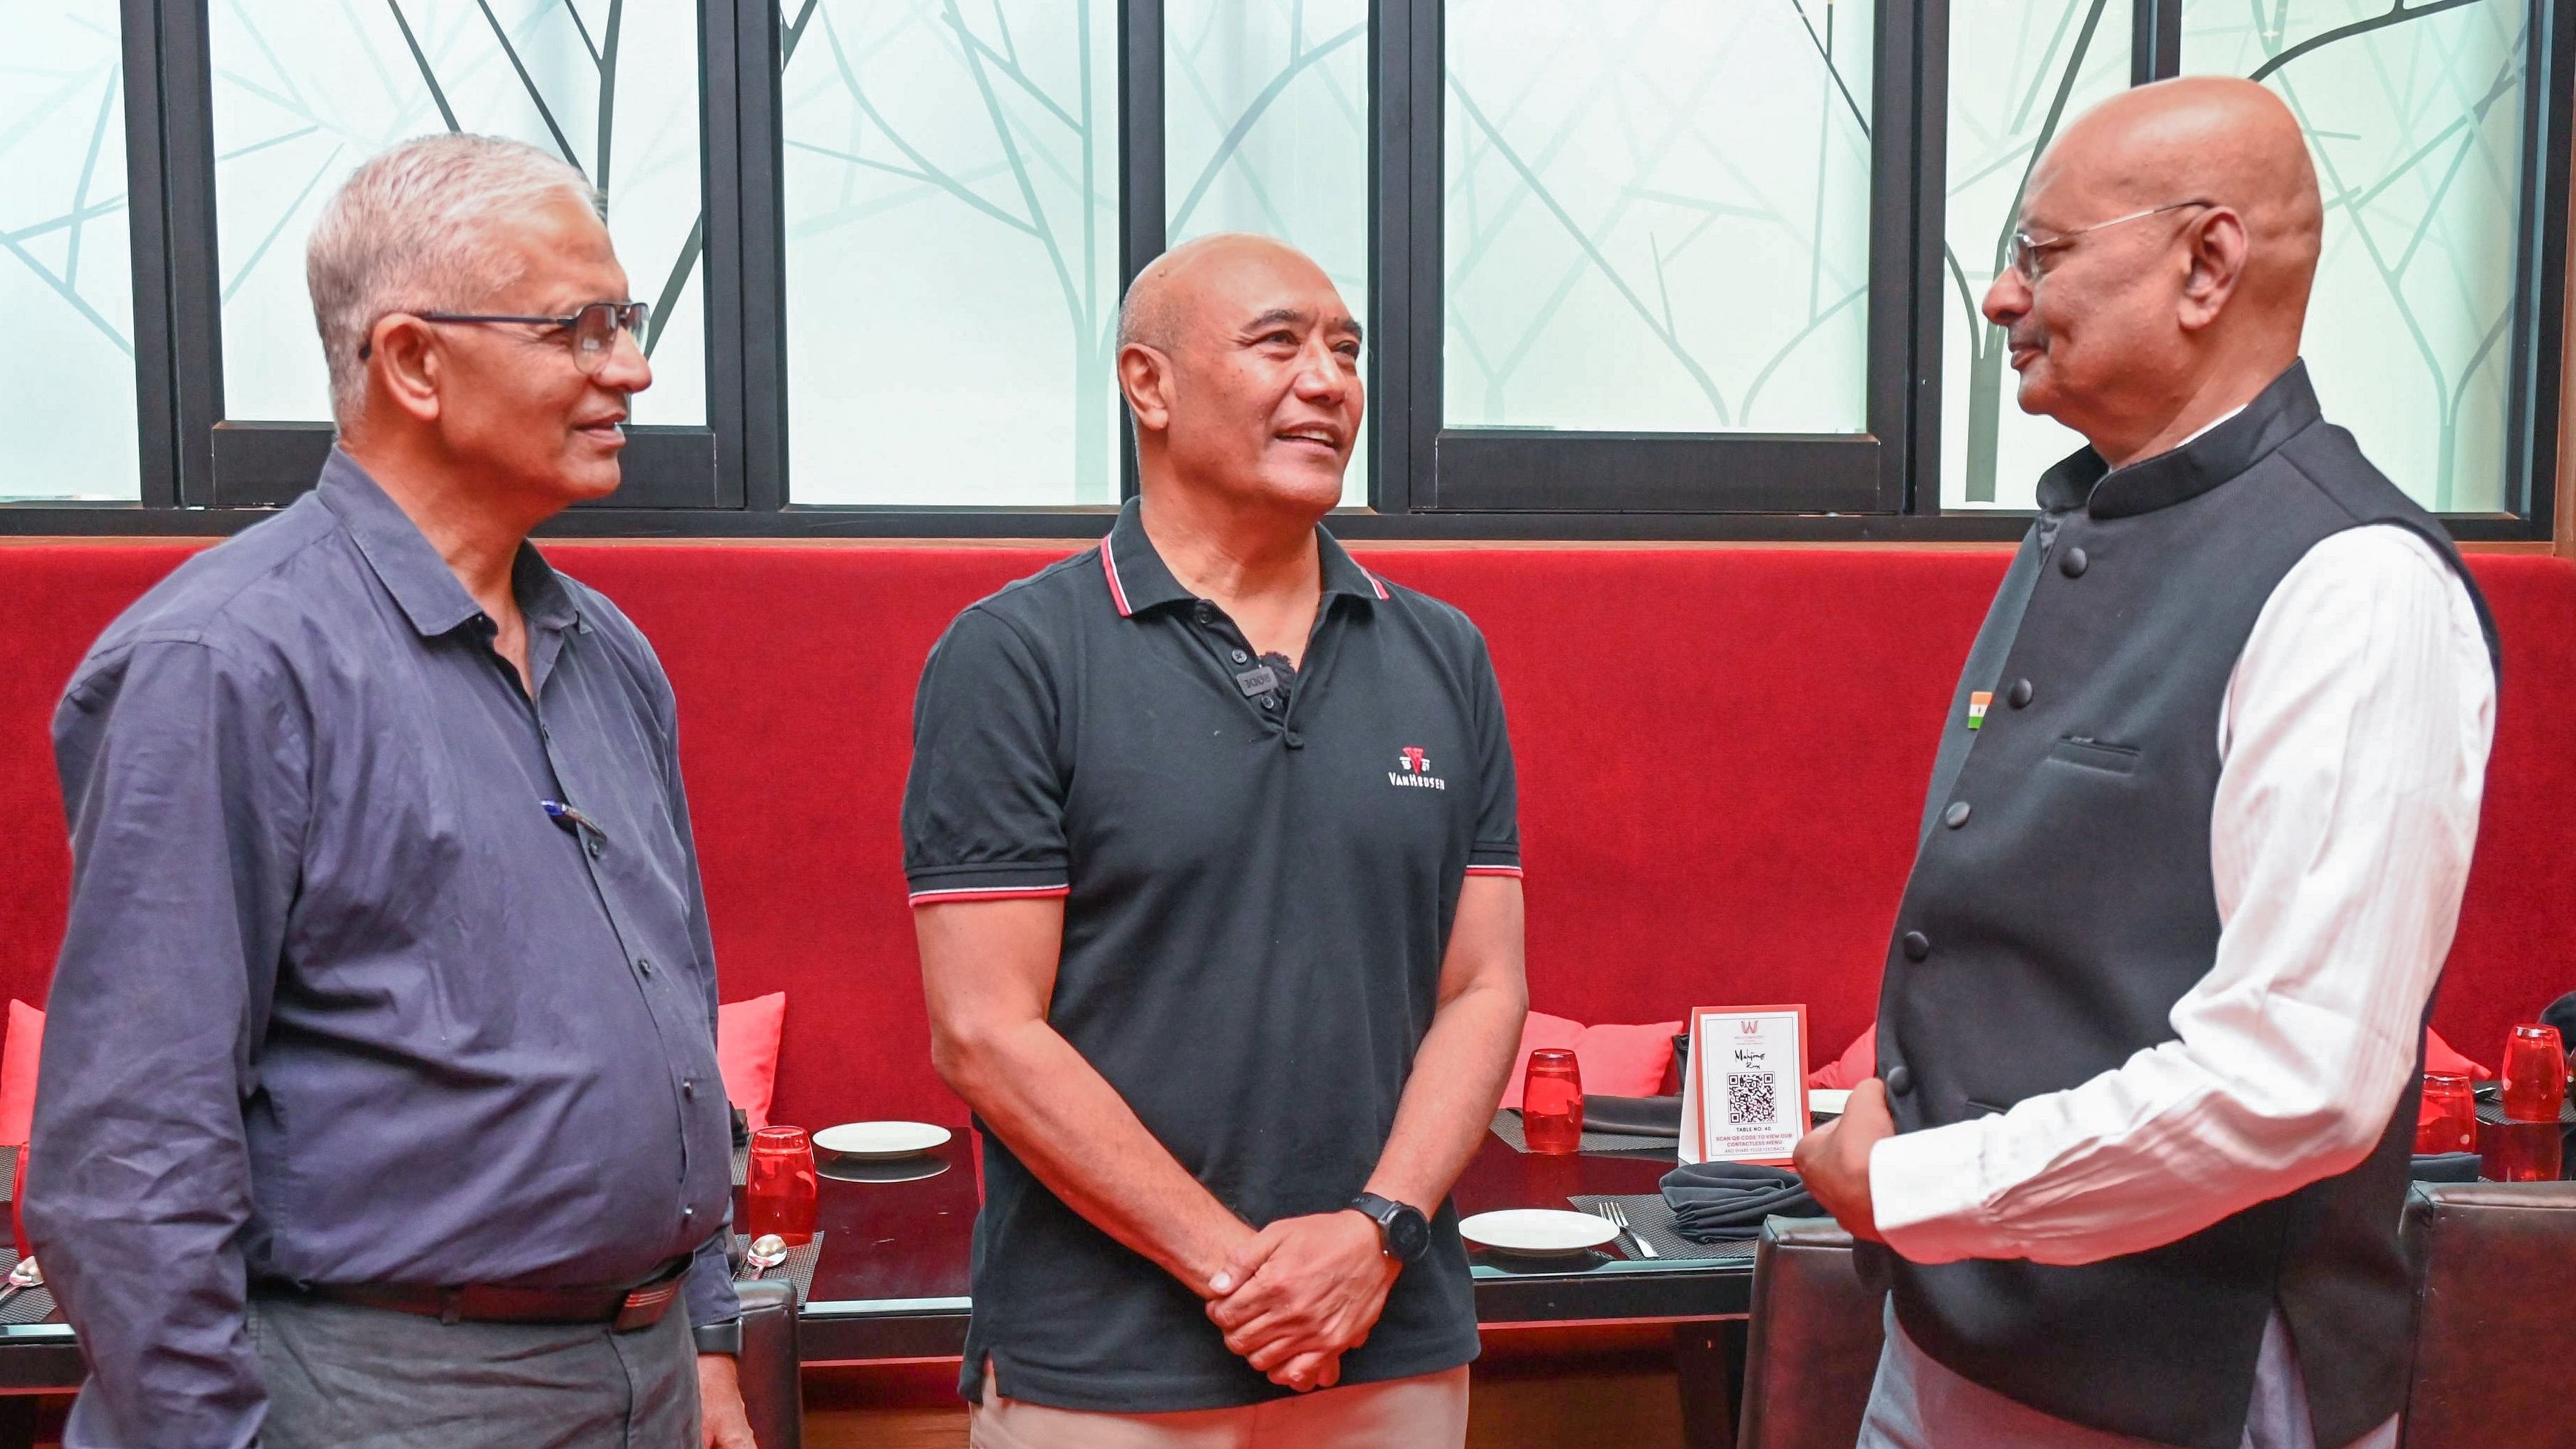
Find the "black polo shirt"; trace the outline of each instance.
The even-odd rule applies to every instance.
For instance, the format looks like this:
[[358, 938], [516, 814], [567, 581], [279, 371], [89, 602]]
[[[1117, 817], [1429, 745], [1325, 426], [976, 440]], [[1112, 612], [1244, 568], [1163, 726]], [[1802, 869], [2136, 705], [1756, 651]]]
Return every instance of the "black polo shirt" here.
[[[1373, 577], [1319, 528], [1324, 600], [1293, 686], [1262, 666], [1224, 611], [1184, 590], [1154, 551], [1131, 502], [1106, 541], [967, 608], [932, 652], [917, 696], [915, 753], [902, 818], [913, 902], [1063, 895], [1064, 941], [1049, 1019], [1187, 1169], [1249, 1224], [1343, 1208], [1364, 1186], [1387, 1140], [1415, 1050], [1431, 1024], [1442, 957], [1466, 874], [1519, 874], [1513, 763], [1499, 693], [1481, 634], [1457, 609]], [[1076, 1410], [1148, 1412], [1237, 1406], [1284, 1394], [1227, 1349], [1196, 1294], [1071, 1211], [988, 1135], [962, 1392], [978, 1401], [988, 1355], [1004, 1396]], [[1452, 1208], [1442, 1205], [1430, 1253], [1401, 1273], [1373, 1335], [1343, 1359], [1344, 1382], [1380, 1381], [1446, 1370], [1473, 1359], [1477, 1344], [1467, 1264]]]

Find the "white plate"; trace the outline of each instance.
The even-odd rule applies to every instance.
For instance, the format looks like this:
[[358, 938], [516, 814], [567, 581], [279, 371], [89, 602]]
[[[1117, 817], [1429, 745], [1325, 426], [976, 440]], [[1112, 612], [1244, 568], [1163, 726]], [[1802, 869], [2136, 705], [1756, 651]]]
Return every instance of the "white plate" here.
[[1459, 1228], [1466, 1241], [1493, 1250], [1525, 1256], [1573, 1256], [1614, 1242], [1619, 1231], [1598, 1215], [1571, 1211], [1543, 1209], [1514, 1209], [1477, 1214], [1462, 1221]]
[[866, 1160], [889, 1160], [919, 1155], [949, 1142], [953, 1135], [948, 1129], [932, 1124], [904, 1121], [877, 1121], [835, 1125], [814, 1132], [811, 1141], [816, 1148], [836, 1156]]
[[1847, 1089], [1810, 1089], [1808, 1095], [1811, 1113], [1840, 1115], [1846, 1111], [1851, 1092]]

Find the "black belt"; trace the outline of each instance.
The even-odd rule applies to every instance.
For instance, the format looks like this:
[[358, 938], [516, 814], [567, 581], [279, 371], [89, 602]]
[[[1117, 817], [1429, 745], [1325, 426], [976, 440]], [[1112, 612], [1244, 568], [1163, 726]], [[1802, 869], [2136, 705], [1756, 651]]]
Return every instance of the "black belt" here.
[[679, 1294], [692, 1259], [684, 1255], [670, 1261], [643, 1282], [625, 1287], [536, 1287], [474, 1284], [444, 1287], [388, 1284], [264, 1283], [262, 1289], [319, 1300], [437, 1318], [446, 1323], [603, 1324], [622, 1334], [656, 1325]]

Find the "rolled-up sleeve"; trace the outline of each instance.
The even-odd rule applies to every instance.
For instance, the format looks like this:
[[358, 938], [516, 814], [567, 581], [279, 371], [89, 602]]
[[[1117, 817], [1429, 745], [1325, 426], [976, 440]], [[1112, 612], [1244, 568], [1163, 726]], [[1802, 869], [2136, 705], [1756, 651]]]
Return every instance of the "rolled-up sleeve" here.
[[247, 1285], [240, 1239], [252, 1207], [243, 1104], [257, 1088], [253, 1045], [262, 1038], [297, 884], [307, 816], [309, 735], [292, 694], [272, 670], [192, 639], [143, 639], [84, 667], [57, 714], [54, 737], [75, 862], [69, 921], [51, 992], [23, 1216], [54, 1293], [77, 1332], [91, 1379], [66, 1428], [66, 1445], [248, 1445], [258, 1437], [265, 1391], [243, 1319]]

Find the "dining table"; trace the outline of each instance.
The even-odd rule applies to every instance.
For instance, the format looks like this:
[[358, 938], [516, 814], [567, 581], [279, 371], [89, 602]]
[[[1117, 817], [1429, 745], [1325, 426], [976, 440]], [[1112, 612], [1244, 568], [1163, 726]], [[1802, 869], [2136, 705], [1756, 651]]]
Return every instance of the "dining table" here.
[[[971, 1138], [962, 1134], [922, 1155], [892, 1161], [823, 1160], [819, 1165], [818, 1240], [800, 1288], [799, 1355], [804, 1366], [848, 1366], [957, 1357], [962, 1353], [968, 1319], [971, 1234], [979, 1198]], [[1525, 1259], [1470, 1249], [1476, 1312], [1483, 1328], [1669, 1325], [1674, 1340], [1685, 1441], [1692, 1449], [1722, 1449], [1733, 1444], [1735, 1376], [1740, 1374], [1753, 1262], [1751, 1243], [1711, 1245], [1700, 1257], [1644, 1257], [1625, 1235], [1611, 1247], [1563, 1259]], [[1489, 1132], [1452, 1192], [1460, 1216], [1513, 1208], [1570, 1208], [1578, 1198], [1653, 1195], [1673, 1159], [1642, 1148], [1615, 1154], [1544, 1155], [1521, 1150], [1500, 1131]], [[71, 1328], [52, 1312], [42, 1322], [0, 1324], [0, 1449], [33, 1444], [37, 1396], [76, 1389], [83, 1371]]]

